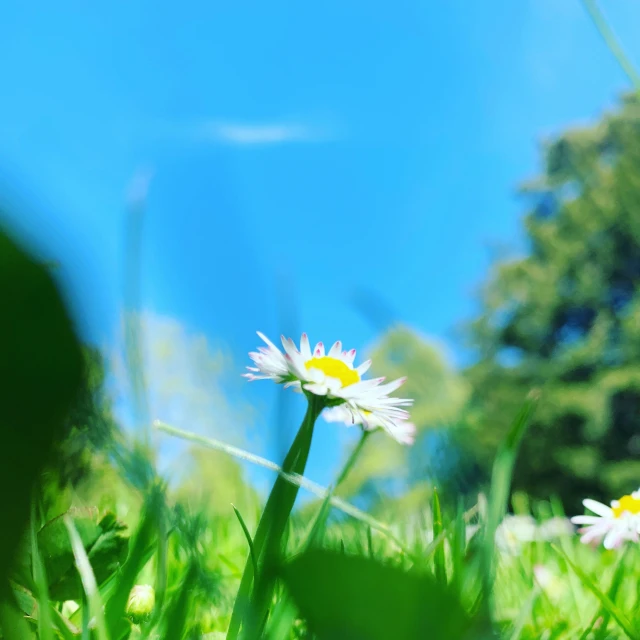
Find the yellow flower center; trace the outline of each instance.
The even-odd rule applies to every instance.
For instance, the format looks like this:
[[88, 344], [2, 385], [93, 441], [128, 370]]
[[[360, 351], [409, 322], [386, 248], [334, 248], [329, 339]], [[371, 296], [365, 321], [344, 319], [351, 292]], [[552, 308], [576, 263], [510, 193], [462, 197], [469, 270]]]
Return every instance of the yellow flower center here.
[[315, 368], [321, 371], [327, 376], [340, 380], [343, 387], [353, 384], [360, 381], [360, 377], [358, 373], [342, 361], [332, 357], [324, 356], [322, 357], [314, 357], [305, 363], [307, 369]]
[[618, 506], [612, 508], [615, 518], [621, 517], [624, 512], [628, 512], [632, 514], [640, 514], [640, 499], [635, 498], [630, 495], [626, 495], [618, 500]]

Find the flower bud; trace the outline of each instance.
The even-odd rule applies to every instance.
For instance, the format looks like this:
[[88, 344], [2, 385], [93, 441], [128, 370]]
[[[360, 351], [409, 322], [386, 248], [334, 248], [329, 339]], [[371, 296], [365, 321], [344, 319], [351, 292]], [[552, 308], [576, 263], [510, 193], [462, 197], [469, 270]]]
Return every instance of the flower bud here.
[[149, 619], [154, 608], [155, 604], [155, 590], [149, 585], [135, 585], [130, 594], [126, 609], [126, 614], [134, 624], [139, 624]]

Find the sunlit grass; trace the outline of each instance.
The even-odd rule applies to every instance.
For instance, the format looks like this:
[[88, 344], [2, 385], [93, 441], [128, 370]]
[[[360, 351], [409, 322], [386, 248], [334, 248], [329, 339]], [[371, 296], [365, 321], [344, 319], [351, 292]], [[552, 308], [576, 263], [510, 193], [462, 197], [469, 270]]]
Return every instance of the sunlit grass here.
[[[432, 602], [441, 602], [439, 616], [469, 617], [459, 630], [443, 626], [433, 637], [483, 638], [487, 637], [524, 638], [639, 638], [635, 618], [638, 603], [638, 551], [634, 546], [611, 552], [581, 544], [554, 502], [534, 503], [535, 520], [526, 520], [526, 512], [504, 522], [509, 493], [509, 473], [535, 399], [528, 400], [497, 458], [487, 501], [479, 495], [479, 505], [464, 513], [456, 497], [434, 493], [421, 510], [399, 514], [393, 499], [378, 506], [376, 519], [335, 498], [330, 491], [311, 483], [317, 494], [315, 508], [306, 507], [303, 513], [294, 512], [284, 532], [283, 551], [288, 560], [305, 557], [305, 550], [321, 549], [337, 554], [321, 561], [321, 568], [336, 561], [335, 572], [339, 572], [340, 558], [359, 558], [371, 564], [371, 580], [358, 589], [384, 591], [386, 584], [374, 584], [377, 568], [387, 567], [394, 572], [384, 580], [400, 580], [395, 588], [403, 590], [402, 575], [434, 580], [419, 587]], [[66, 520], [72, 550], [86, 594], [68, 620], [54, 600], [46, 620], [65, 640], [90, 627], [101, 638], [141, 638], [226, 637], [245, 562], [249, 560], [256, 571], [258, 561], [253, 546], [258, 513], [243, 514], [230, 505], [228, 515], [209, 518], [206, 513], [172, 501], [170, 491], [151, 476], [152, 462], [146, 461], [148, 485], [132, 489], [132, 498], [142, 491], [144, 507], [129, 543], [129, 554], [124, 566], [98, 586], [91, 565], [92, 550], [84, 548], [82, 537], [68, 515]], [[286, 586], [299, 590], [299, 580], [285, 572], [275, 586], [261, 638], [310, 638], [308, 615], [320, 639], [326, 637], [331, 625], [364, 625], [358, 612], [363, 605], [356, 600], [322, 623], [303, 596], [299, 601]], [[129, 593], [136, 583], [155, 585], [155, 605], [144, 620], [134, 624], [126, 612]], [[339, 592], [346, 577], [336, 574], [335, 590], [323, 591], [320, 574], [302, 583], [323, 599]], [[389, 603], [389, 611], [378, 611], [377, 629], [385, 626], [402, 601]], [[272, 471], [292, 486], [307, 489], [303, 476], [284, 477], [276, 464]], [[47, 592], [42, 569], [35, 565], [40, 605]], [[417, 627], [411, 622], [397, 627], [397, 637], [409, 637]], [[225, 453], [251, 461], [244, 451], [231, 448]], [[295, 563], [291, 566], [317, 571], [319, 567]], [[31, 633], [34, 638], [41, 623], [36, 616]], [[133, 470], [127, 465], [119, 473], [130, 476]], [[166, 429], [167, 434], [182, 436], [182, 432]], [[411, 620], [412, 604], [403, 615]], [[361, 566], [352, 577], [356, 584]]]

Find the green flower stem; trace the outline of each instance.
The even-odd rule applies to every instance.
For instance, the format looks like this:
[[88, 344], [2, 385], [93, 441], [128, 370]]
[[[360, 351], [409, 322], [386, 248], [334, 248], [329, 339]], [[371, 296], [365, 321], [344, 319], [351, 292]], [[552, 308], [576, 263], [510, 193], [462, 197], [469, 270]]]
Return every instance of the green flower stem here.
[[[252, 559], [248, 556], [235, 603], [227, 636], [228, 640], [237, 638], [243, 618], [247, 629], [252, 633], [259, 628], [264, 619], [273, 594], [274, 580], [271, 574], [271, 569], [280, 551], [281, 541], [298, 493], [299, 487], [286, 481], [282, 476], [278, 476], [266, 504], [253, 540], [254, 550], [260, 572], [260, 576], [254, 576]], [[282, 465], [284, 473], [302, 474], [305, 469], [311, 445], [314, 427], [317, 418], [324, 407], [324, 398], [308, 393], [308, 407], [299, 431]], [[255, 586], [249, 603], [252, 582]]]
[[373, 431], [363, 430], [361, 436], [356, 446], [352, 451], [334, 485], [334, 492], [342, 484], [349, 474], [358, 459], [366, 441]]
[[337, 479], [334, 485], [329, 488], [323, 501], [304, 541], [299, 552], [309, 549], [312, 545], [317, 544], [324, 531], [332, 502], [334, 491], [339, 487], [349, 474], [360, 454], [366, 440], [372, 432], [363, 430], [359, 441], [350, 454]]

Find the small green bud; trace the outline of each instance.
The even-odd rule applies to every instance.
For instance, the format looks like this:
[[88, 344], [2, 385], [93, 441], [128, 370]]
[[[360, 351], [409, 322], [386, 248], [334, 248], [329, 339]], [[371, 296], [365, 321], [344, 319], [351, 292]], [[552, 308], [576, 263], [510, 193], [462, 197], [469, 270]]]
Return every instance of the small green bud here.
[[127, 615], [135, 625], [148, 620], [150, 617], [155, 605], [155, 590], [149, 585], [135, 585], [130, 594], [126, 609]]

